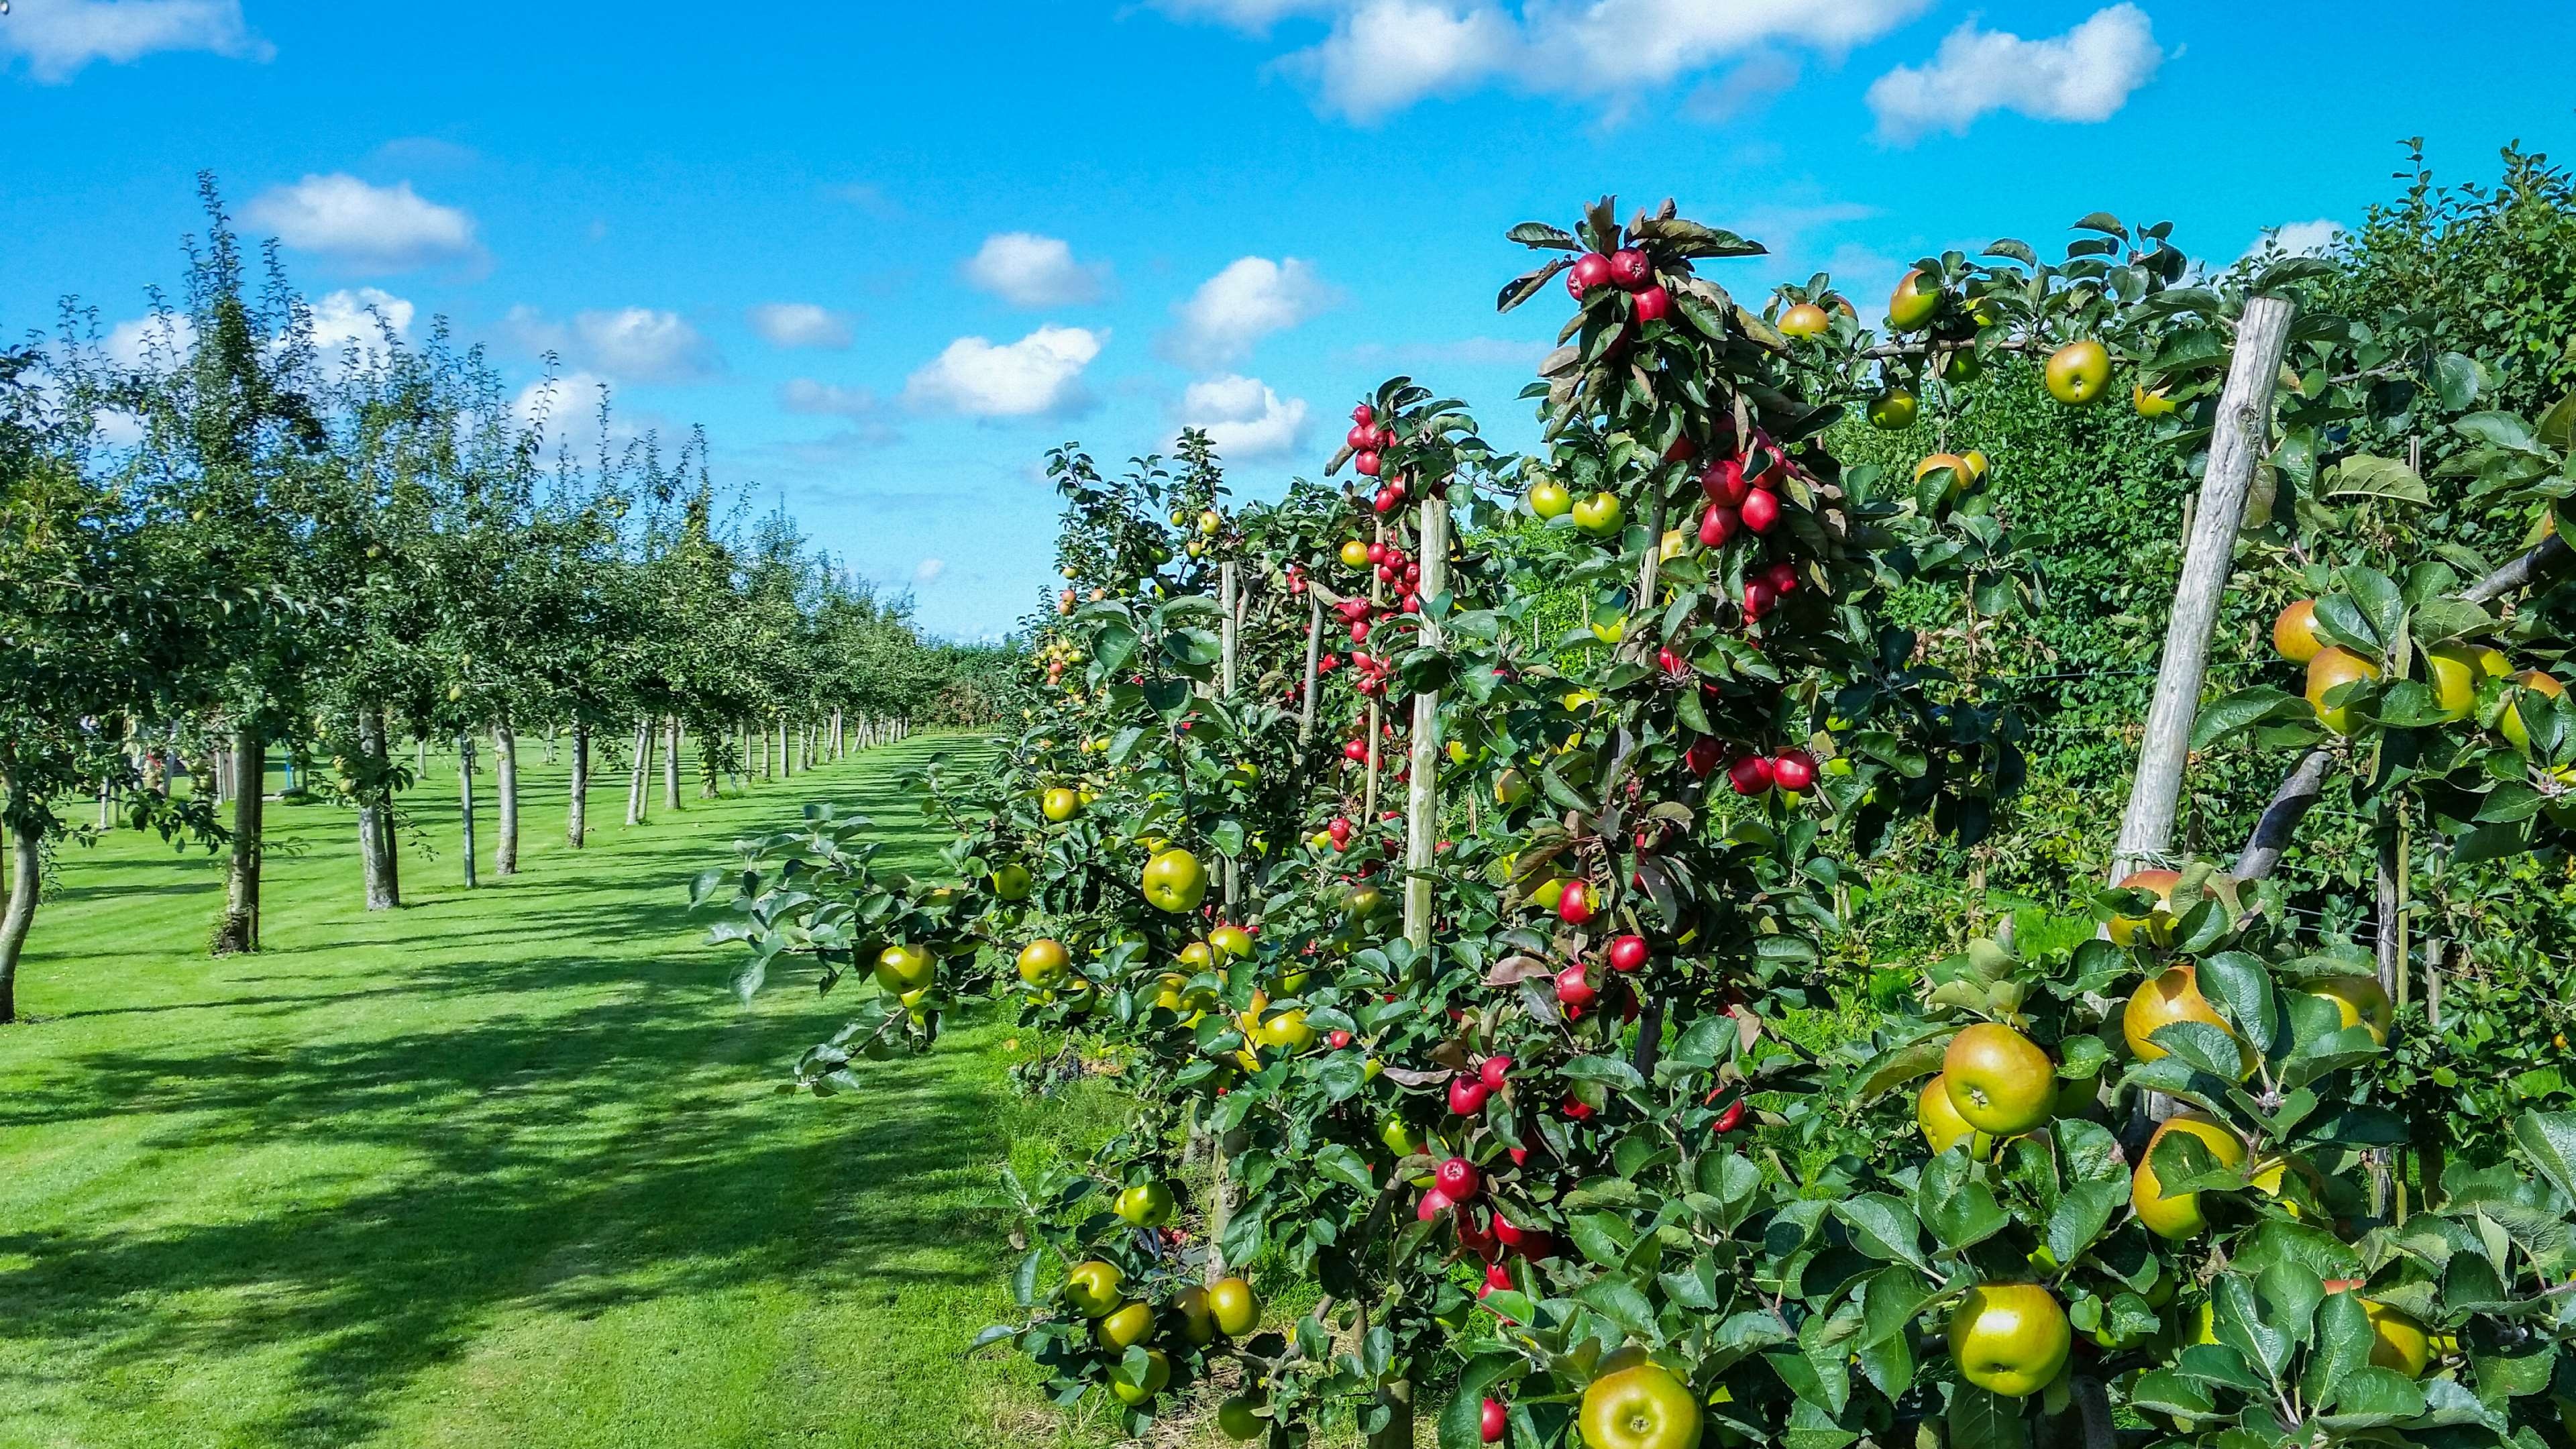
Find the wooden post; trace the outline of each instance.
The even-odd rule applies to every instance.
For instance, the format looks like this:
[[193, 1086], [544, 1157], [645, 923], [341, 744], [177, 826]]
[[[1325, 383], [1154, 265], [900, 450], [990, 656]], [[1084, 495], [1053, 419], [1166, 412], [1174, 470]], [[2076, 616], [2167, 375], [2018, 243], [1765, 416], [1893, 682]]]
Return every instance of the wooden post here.
[[2258, 463], [2267, 454], [2272, 398], [2295, 306], [2285, 299], [2258, 296], [2248, 301], [2222, 396], [2202, 489], [2197, 497], [2130, 800], [2124, 815], [2110, 878], [2115, 882], [2134, 870], [2159, 862], [2169, 853], [2185, 763], [2205, 676], [2210, 639], [2227, 585], [2246, 500]]
[[[1223, 612], [1220, 635], [1220, 685], [1222, 697], [1230, 703], [1236, 694], [1238, 646], [1238, 583], [1236, 562], [1228, 560], [1220, 563], [1220, 602]], [[1230, 914], [1237, 903], [1239, 894], [1239, 862], [1230, 852], [1222, 857], [1221, 887], [1223, 903]]]
[[1324, 606], [1320, 595], [1315, 593], [1316, 586], [1310, 582], [1307, 590], [1310, 601], [1310, 614], [1304, 662], [1303, 691], [1298, 740], [1301, 747], [1311, 744], [1315, 724], [1319, 687], [1320, 644], [1324, 618]]
[[[1403, 896], [1405, 936], [1418, 951], [1430, 948], [1434, 891], [1431, 873], [1437, 862], [1437, 839], [1440, 828], [1437, 785], [1439, 759], [1437, 691], [1423, 691], [1414, 695], [1407, 800], [1406, 877]], [[1419, 637], [1423, 647], [1438, 648], [1442, 642], [1440, 629], [1429, 613], [1429, 602], [1446, 591], [1447, 511], [1444, 497], [1425, 497], [1418, 514], [1418, 547], [1422, 573], [1416, 597], [1424, 601]]]

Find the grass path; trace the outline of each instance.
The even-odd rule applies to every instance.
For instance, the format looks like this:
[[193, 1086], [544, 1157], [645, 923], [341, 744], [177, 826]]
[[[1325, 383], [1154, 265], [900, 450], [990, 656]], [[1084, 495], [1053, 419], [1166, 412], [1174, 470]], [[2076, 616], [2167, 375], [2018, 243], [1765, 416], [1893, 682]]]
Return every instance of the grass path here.
[[892, 781], [900, 768], [960, 742], [919, 738], [804, 777], [622, 827], [622, 777], [594, 792], [592, 846], [574, 853], [561, 840], [562, 767], [529, 766], [521, 876], [468, 893], [455, 885], [452, 760], [412, 799], [439, 857], [406, 849], [404, 911], [362, 912], [349, 816], [333, 807], [276, 808], [264, 953], [209, 961], [202, 948], [220, 893], [214, 865], [130, 835], [64, 857], [61, 893], [41, 911], [20, 986], [32, 1024], [0, 1029], [0, 1447], [497, 1446], [975, 1445], [1056, 1441], [1022, 1366], [960, 1353], [977, 1328], [1005, 1315], [1003, 1222], [973, 1204], [1006, 1159], [1031, 1170], [1110, 1131], [1109, 1103], [1025, 1104], [1004, 1084], [1006, 1026], [968, 1023], [931, 1058], [872, 1067], [867, 1098], [783, 1099], [771, 1090], [786, 1062], [840, 1021], [839, 1005], [790, 984], [741, 1009], [684, 901], [686, 875], [723, 858], [734, 835], [790, 823], [807, 798], [870, 811], [895, 849], [925, 860], [936, 842]]

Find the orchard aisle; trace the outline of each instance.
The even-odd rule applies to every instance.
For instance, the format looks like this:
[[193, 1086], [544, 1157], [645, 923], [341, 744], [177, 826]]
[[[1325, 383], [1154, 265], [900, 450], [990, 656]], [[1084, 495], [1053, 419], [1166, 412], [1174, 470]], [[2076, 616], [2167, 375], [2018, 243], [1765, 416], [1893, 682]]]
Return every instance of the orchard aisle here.
[[808, 798], [872, 812], [901, 857], [924, 861], [937, 842], [893, 781], [902, 768], [962, 741], [927, 737], [624, 829], [621, 775], [597, 783], [592, 847], [576, 856], [561, 840], [563, 767], [529, 767], [521, 877], [458, 889], [450, 760], [413, 799], [438, 858], [405, 850], [405, 911], [361, 912], [348, 815], [330, 806], [270, 807], [283, 849], [270, 865], [265, 954], [208, 961], [202, 946], [221, 891], [215, 866], [130, 835], [64, 857], [61, 898], [41, 916], [22, 985], [36, 1024], [0, 1030], [0, 1446], [620, 1446], [989, 1443], [1022, 1437], [1035, 1397], [1020, 1363], [960, 1357], [975, 1330], [1006, 1313], [1003, 1228], [973, 1203], [1006, 1157], [1039, 1168], [1070, 1139], [1110, 1130], [1106, 1112], [1025, 1108], [1004, 1082], [1006, 1025], [967, 1023], [955, 1050], [871, 1070], [872, 1099], [784, 1100], [770, 1090], [787, 1061], [838, 1023], [843, 1004], [773, 990], [746, 1011], [724, 989], [732, 955], [700, 947], [706, 922], [685, 912], [685, 881], [743, 833], [790, 824]]

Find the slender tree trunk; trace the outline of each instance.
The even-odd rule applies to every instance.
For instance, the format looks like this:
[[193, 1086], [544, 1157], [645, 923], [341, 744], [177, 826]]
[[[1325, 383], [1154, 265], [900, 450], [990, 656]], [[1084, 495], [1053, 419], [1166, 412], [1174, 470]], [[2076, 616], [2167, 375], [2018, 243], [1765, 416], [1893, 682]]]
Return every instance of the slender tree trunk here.
[[790, 748], [790, 723], [783, 714], [778, 721], [776, 731], [777, 750], [782, 778], [792, 778], [796, 772], [794, 758]]
[[460, 733], [456, 739], [459, 775], [462, 878], [465, 888], [472, 889], [478, 885], [476, 823], [474, 800], [474, 736], [469, 733]]
[[515, 732], [506, 722], [494, 725], [497, 833], [495, 857], [496, 874], [504, 878], [517, 874], [519, 818], [518, 779]]
[[567, 841], [572, 848], [579, 849], [584, 846], [586, 831], [586, 798], [589, 785], [590, 753], [590, 732], [586, 721], [576, 721], [573, 729], [567, 827]]
[[683, 740], [683, 729], [678, 716], [672, 715], [667, 720], [667, 747], [663, 764], [664, 808], [675, 811], [681, 808], [680, 786], [681, 756]]
[[14, 987], [18, 966], [41, 893], [41, 839], [31, 825], [14, 825], [9, 828], [9, 893], [5, 910], [0, 910], [0, 1026], [16, 1021]]
[[227, 873], [226, 905], [210, 950], [217, 955], [258, 951], [263, 824], [264, 740], [257, 730], [242, 726], [233, 733], [230, 753], [233, 788], [233, 837]]
[[360, 795], [358, 821], [365, 906], [370, 911], [392, 909], [401, 905], [393, 819], [392, 792], [384, 777], [389, 764], [382, 711], [372, 708], [361, 711], [358, 721], [362, 770], [373, 783]]
[[760, 777], [765, 782], [774, 779], [775, 764], [771, 744], [771, 732], [765, 722], [759, 732], [759, 755]]
[[[14, 989], [17, 969], [41, 894], [41, 840], [32, 822], [16, 821], [7, 828], [9, 856], [6, 906], [0, 910], [0, 1026], [16, 1021]], [[32, 811], [33, 802], [19, 799], [13, 754], [5, 744], [0, 744], [0, 803], [13, 818]]]
[[648, 716], [639, 721], [636, 733], [634, 755], [630, 778], [630, 793], [626, 821], [629, 826], [639, 825], [646, 820], [655, 736], [652, 719]]

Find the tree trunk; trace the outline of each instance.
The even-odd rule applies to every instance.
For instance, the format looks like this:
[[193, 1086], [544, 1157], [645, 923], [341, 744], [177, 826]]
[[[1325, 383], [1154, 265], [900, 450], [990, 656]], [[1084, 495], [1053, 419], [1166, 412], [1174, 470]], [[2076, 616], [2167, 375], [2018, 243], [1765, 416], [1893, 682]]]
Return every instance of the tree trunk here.
[[506, 722], [494, 725], [497, 832], [495, 859], [496, 874], [504, 878], [517, 874], [518, 835], [519, 831], [518, 782], [515, 732]]
[[567, 841], [573, 849], [584, 847], [586, 831], [586, 797], [589, 786], [590, 752], [590, 732], [586, 721], [576, 721], [573, 731], [567, 826]]
[[232, 735], [229, 770], [233, 781], [233, 837], [227, 873], [225, 909], [211, 946], [211, 954], [222, 955], [258, 951], [263, 819], [264, 740], [257, 730], [241, 726]]
[[370, 708], [361, 712], [358, 721], [362, 770], [376, 783], [360, 794], [358, 828], [366, 909], [372, 911], [396, 908], [400, 905], [399, 880], [393, 821], [392, 793], [386, 778], [389, 763], [382, 711]]
[[683, 729], [679, 716], [673, 715], [667, 719], [667, 748], [663, 764], [663, 783], [664, 807], [675, 812], [681, 808], [680, 778]]
[[460, 806], [462, 879], [465, 887], [471, 890], [478, 885], [476, 825], [474, 802], [474, 738], [469, 732], [457, 736], [457, 746]]
[[630, 777], [630, 790], [625, 822], [629, 827], [641, 824], [645, 820], [654, 736], [651, 720], [649, 716], [640, 720], [636, 731]]
[[32, 825], [14, 825], [9, 828], [9, 893], [5, 910], [0, 910], [0, 1026], [16, 1021], [14, 986], [18, 965], [41, 893], [41, 839]]

